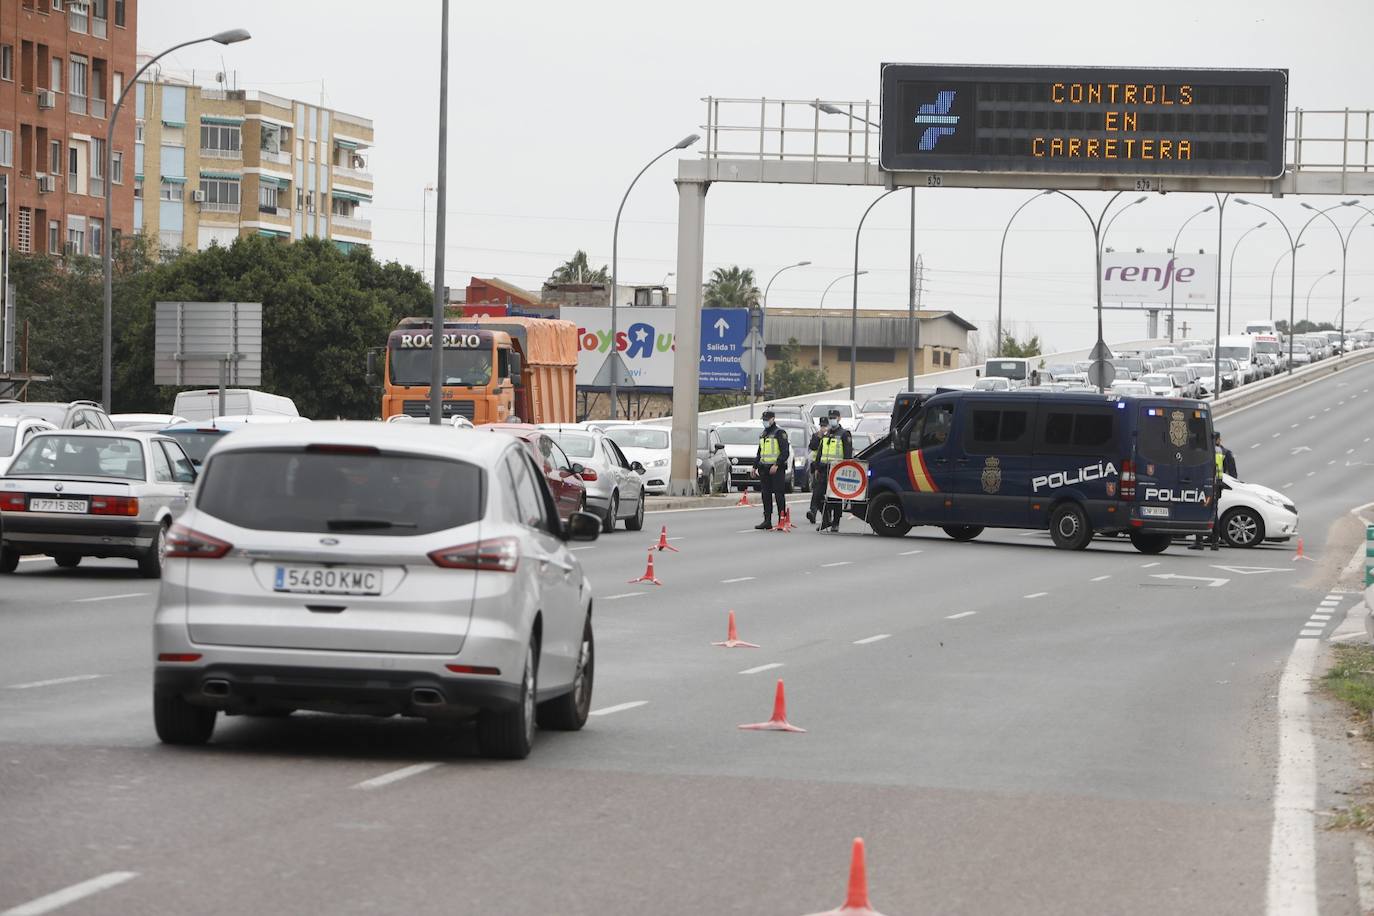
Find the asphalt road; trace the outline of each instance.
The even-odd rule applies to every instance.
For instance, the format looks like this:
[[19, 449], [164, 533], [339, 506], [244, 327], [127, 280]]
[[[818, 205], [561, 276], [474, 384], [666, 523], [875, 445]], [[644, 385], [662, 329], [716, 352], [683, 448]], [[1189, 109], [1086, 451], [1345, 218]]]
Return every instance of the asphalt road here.
[[[1274, 696], [1279, 674], [1300, 630], [1354, 550], [1337, 520], [1374, 497], [1373, 364], [1363, 365], [1218, 422], [1247, 479], [1288, 491], [1299, 506], [1309, 563], [1294, 563], [1292, 546], [1148, 556], [1102, 539], [1081, 555], [1055, 551], [1044, 533], [990, 532], [965, 545], [921, 529], [902, 540], [879, 539], [848, 518], [840, 535], [754, 532], [759, 510], [717, 509], [654, 514], [681, 552], [655, 555], [662, 588], [625, 583], [642, 571], [649, 534], [616, 533], [578, 550], [598, 595], [596, 715], [580, 734], [542, 734], [529, 761], [499, 764], [477, 758], [473, 737], [407, 721], [297, 715], [285, 720], [222, 719], [211, 746], [190, 751], [159, 746], [151, 725], [150, 614], [156, 588], [116, 561], [61, 572], [47, 560], [27, 561], [0, 588], [0, 911], [103, 876], [60, 913], [806, 914], [840, 905], [852, 837], [865, 836], [874, 906], [885, 913], [1262, 913], [1268, 868], [1276, 742]], [[1319, 870], [1325, 912], [1353, 912], [1353, 873], [1324, 839]], [[807, 734], [744, 732], [735, 726], [768, 718], [776, 678], [786, 679], [789, 718]], [[718, 650], [731, 608], [754, 649]]]

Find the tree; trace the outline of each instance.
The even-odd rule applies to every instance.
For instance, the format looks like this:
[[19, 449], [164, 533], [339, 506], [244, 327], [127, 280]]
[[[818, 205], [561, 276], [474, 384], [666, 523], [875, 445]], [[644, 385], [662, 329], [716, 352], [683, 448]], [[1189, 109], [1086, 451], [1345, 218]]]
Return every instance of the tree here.
[[604, 265], [594, 271], [589, 264], [587, 253], [579, 248], [573, 257], [555, 269], [546, 282], [546, 285], [561, 284], [609, 284], [611, 280], [608, 267]]
[[1033, 335], [1024, 341], [1018, 341], [1011, 332], [1004, 331], [1001, 352], [1002, 356], [1010, 358], [1026, 358], [1041, 355], [1042, 349], [1039, 335]]
[[765, 390], [770, 398], [779, 399], [829, 390], [832, 386], [823, 369], [812, 369], [801, 365], [798, 359], [800, 348], [795, 338], [791, 338], [781, 351], [780, 358], [765, 371]]
[[756, 308], [759, 304], [761, 295], [755, 281], [753, 268], [741, 268], [736, 265], [728, 268], [715, 268], [706, 284], [703, 307], [712, 308]]
[[[1294, 333], [1301, 335], [1329, 330], [1339, 330], [1334, 324], [1327, 322], [1314, 323], [1308, 320], [1296, 321]], [[1275, 322], [1277, 330], [1283, 334], [1288, 334], [1288, 322], [1282, 319]]]

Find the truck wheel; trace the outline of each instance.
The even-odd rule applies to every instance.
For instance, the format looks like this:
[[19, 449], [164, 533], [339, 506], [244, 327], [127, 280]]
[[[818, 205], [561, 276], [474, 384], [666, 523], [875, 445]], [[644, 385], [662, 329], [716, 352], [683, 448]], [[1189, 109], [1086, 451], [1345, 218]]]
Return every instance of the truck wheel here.
[[1166, 550], [1172, 541], [1172, 537], [1167, 534], [1150, 533], [1131, 531], [1129, 536], [1132, 544], [1139, 552], [1149, 555], [1159, 554]]
[[1069, 550], [1084, 550], [1093, 536], [1085, 511], [1076, 503], [1068, 502], [1060, 505], [1051, 513], [1050, 524], [1051, 536], [1056, 547]]
[[885, 492], [874, 499], [868, 509], [866, 519], [875, 533], [885, 537], [904, 537], [911, 529], [912, 525], [905, 520], [904, 510], [897, 495], [890, 492]]
[[603, 533], [610, 533], [614, 531], [615, 523], [618, 514], [619, 504], [619, 500], [618, 493], [613, 493], [610, 502], [607, 512], [602, 523], [602, 529]]

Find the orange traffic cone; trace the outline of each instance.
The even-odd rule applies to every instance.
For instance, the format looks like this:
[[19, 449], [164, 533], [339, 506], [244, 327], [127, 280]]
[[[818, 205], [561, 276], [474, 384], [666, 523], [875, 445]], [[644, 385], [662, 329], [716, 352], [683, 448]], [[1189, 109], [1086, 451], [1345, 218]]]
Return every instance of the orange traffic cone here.
[[739, 501], [733, 506], [738, 507], [749, 507], [752, 505], [749, 500], [747, 491], [743, 490], [742, 489]]
[[667, 550], [674, 552], [679, 552], [679, 549], [669, 544], [665, 524], [662, 528], [659, 539], [653, 549], [660, 551]]
[[784, 507], [779, 512], [779, 523], [773, 530], [784, 533], [790, 532], [793, 528], [790, 518], [790, 508]]
[[628, 580], [628, 584], [635, 584], [643, 582], [650, 582], [657, 586], [661, 586], [662, 582], [655, 577], [653, 552], [654, 554], [654, 547], [649, 547], [647, 555], [647, 566], [644, 574], [639, 578]]
[[1293, 561], [1312, 561], [1311, 558], [1306, 557], [1304, 551], [1304, 543], [1302, 538], [1298, 538], [1297, 543], [1297, 551], [1293, 558]]
[[855, 838], [852, 847], [851, 865], [847, 899], [843, 906], [837, 909], [818, 914], [814, 916], [883, 916], [871, 908], [867, 887], [864, 843], [862, 838]]
[[741, 724], [737, 728], [747, 730], [763, 730], [804, 733], [805, 729], [792, 725], [787, 721], [786, 714], [784, 683], [780, 678], [777, 683], [774, 708], [772, 717], [768, 722], [749, 724]]
[[735, 612], [730, 610], [728, 616], [727, 640], [723, 642], [712, 642], [713, 646], [729, 648], [760, 648], [759, 645], [739, 640], [737, 632], [736, 623]]

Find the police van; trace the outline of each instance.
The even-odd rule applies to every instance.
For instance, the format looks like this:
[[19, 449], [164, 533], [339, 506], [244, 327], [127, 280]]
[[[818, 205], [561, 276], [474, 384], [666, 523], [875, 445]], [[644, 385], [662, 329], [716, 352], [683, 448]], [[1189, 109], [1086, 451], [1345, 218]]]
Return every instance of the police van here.
[[1138, 550], [1149, 555], [1164, 551], [1175, 537], [1207, 532], [1212, 528], [1215, 466], [1210, 412], [1206, 403], [1187, 399], [1107, 396], [1022, 389], [1015, 392], [943, 392], [930, 397], [895, 428], [884, 446], [867, 454], [870, 475], [868, 504], [854, 508], [880, 536], [901, 537], [920, 524], [940, 527], [954, 540], [970, 541], [988, 527], [1048, 529], [1056, 546], [1077, 551], [1086, 547], [1095, 533], [1126, 534]]

